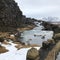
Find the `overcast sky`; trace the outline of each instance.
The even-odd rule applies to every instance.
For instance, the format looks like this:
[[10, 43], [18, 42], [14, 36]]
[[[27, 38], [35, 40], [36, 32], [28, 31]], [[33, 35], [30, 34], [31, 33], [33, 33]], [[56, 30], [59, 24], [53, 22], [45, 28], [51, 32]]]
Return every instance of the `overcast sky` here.
[[18, 4], [24, 15], [26, 15], [28, 17], [37, 18], [38, 19], [42, 17], [48, 17], [48, 16], [52, 17], [50, 16], [55, 17], [60, 17], [60, 0], [15, 0]]

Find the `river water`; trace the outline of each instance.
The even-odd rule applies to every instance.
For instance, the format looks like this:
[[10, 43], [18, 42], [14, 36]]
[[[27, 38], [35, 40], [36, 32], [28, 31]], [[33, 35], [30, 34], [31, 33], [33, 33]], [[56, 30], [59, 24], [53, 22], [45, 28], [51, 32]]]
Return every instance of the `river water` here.
[[35, 44], [42, 45], [42, 42], [48, 40], [48, 39], [52, 39], [53, 35], [53, 31], [44, 31], [41, 29], [45, 28], [40, 24], [43, 22], [36, 22], [34, 23], [38, 26], [36, 27], [35, 28], [31, 30], [27, 30], [22, 33], [21, 34], [22, 40], [20, 40], [26, 44]]

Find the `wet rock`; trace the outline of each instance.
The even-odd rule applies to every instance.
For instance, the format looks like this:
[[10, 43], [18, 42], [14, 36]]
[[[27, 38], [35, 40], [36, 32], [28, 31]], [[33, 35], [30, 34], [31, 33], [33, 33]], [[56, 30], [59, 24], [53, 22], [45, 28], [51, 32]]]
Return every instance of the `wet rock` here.
[[45, 36], [42, 36], [42, 39], [45, 39]]
[[50, 47], [50, 43], [47, 41], [43, 41], [42, 46], [43, 49], [48, 49]]
[[4, 42], [4, 37], [0, 37], [0, 42]]
[[42, 46], [43, 49], [49, 49], [49, 50], [54, 47], [54, 46], [56, 43], [54, 39], [48, 39], [47, 41], [43, 41]]
[[34, 36], [35, 37], [36, 37], [35, 33]]
[[27, 53], [27, 59], [25, 60], [40, 60], [38, 58], [39, 54], [38, 50], [35, 48], [31, 48]]
[[39, 37], [43, 35], [40, 35], [34, 34], [34, 37]]

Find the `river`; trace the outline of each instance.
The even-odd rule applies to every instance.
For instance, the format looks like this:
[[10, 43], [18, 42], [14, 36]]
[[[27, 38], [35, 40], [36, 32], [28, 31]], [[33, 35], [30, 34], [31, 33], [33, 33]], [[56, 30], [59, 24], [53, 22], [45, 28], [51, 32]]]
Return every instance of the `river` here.
[[45, 28], [40, 24], [43, 22], [36, 22], [34, 23], [38, 26], [36, 27], [35, 28], [31, 30], [27, 30], [22, 33], [21, 34], [22, 39], [23, 40], [19, 39], [26, 44], [33, 44], [42, 45], [42, 42], [48, 40], [48, 39], [52, 39], [53, 35], [53, 31], [45, 31], [41, 29]]

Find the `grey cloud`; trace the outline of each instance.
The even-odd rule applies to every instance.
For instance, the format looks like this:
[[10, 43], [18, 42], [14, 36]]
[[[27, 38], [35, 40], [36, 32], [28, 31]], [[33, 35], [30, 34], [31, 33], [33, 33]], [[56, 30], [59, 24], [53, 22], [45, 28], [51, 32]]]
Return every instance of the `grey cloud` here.
[[60, 16], [60, 0], [15, 0], [18, 4], [20, 7], [20, 8], [23, 12], [23, 14], [29, 17], [33, 17], [37, 18], [39, 16], [44, 16], [42, 17], [47, 16]]

